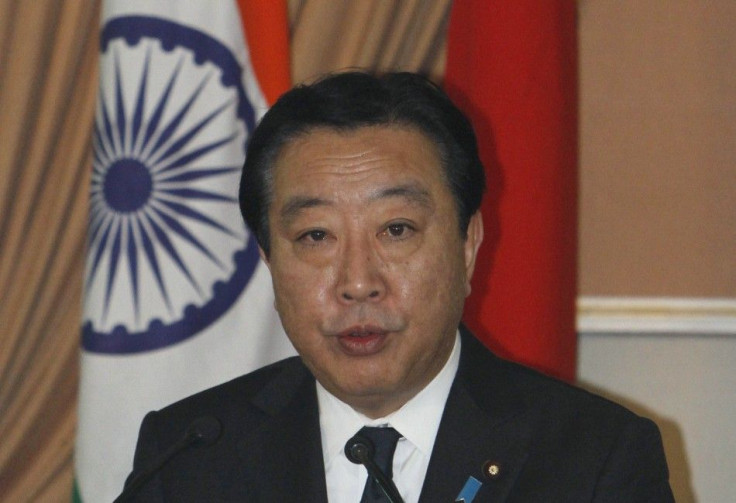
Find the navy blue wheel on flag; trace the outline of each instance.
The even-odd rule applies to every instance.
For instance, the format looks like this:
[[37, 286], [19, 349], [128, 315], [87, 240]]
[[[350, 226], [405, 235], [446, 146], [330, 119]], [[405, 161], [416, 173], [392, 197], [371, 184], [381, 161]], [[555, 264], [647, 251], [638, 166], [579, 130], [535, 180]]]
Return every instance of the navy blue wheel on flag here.
[[230, 308], [245, 289], [259, 260], [255, 239], [242, 222], [237, 204], [237, 191], [247, 138], [256, 121], [254, 110], [243, 83], [242, 67], [228, 47], [199, 30], [155, 17], [128, 16], [111, 19], [102, 30], [100, 65], [115, 78], [101, 82], [94, 130], [89, 233], [82, 340], [85, 350], [101, 353], [133, 353], [161, 348], [188, 338], [208, 327]]

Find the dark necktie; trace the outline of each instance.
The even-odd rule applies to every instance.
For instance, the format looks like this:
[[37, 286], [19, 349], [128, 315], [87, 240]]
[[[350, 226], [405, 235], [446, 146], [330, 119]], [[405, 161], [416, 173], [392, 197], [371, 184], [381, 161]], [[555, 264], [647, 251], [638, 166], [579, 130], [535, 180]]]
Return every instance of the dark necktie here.
[[[389, 427], [364, 427], [357, 433], [367, 438], [374, 444], [375, 450], [374, 460], [377, 466], [381, 469], [388, 479], [392, 479], [392, 471], [393, 457], [396, 446], [401, 434], [394, 429]], [[364, 490], [361, 503], [384, 503], [388, 501], [376, 481], [369, 474]]]

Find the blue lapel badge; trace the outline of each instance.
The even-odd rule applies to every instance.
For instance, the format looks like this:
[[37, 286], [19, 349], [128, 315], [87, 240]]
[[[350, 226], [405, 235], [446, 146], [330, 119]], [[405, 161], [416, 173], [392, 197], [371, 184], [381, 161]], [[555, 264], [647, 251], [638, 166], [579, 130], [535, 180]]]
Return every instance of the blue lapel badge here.
[[455, 503], [471, 503], [474, 499], [483, 483], [478, 480], [472, 476], [470, 476], [455, 500]]

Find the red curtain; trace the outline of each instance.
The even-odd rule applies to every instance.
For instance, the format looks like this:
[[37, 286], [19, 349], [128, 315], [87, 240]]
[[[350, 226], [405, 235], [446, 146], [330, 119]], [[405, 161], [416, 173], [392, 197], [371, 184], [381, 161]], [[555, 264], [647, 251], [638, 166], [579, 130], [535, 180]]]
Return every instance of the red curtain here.
[[500, 354], [564, 379], [573, 380], [575, 375], [576, 339], [575, 330], [577, 207], [577, 77], [576, 4], [573, 0], [465, 0], [454, 3], [450, 21], [445, 87], [450, 95], [470, 116], [478, 134], [481, 156], [486, 167], [489, 189], [482, 209], [486, 233], [464, 317], [465, 323], [490, 347]]

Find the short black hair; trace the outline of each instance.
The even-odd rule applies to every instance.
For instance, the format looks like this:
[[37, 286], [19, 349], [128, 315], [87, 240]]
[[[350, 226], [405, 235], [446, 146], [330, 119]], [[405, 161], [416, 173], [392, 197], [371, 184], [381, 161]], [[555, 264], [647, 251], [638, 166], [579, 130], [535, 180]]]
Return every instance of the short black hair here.
[[479, 209], [485, 187], [485, 173], [478, 154], [476, 137], [470, 122], [439, 87], [421, 75], [405, 72], [388, 73], [377, 76], [362, 72], [347, 72], [328, 76], [312, 84], [297, 86], [280, 97], [264, 116], [250, 137], [240, 184], [239, 201], [242, 215], [266, 255], [270, 253], [270, 234], [268, 222], [268, 210], [272, 200], [273, 179], [272, 168], [281, 149], [289, 142], [317, 128], [325, 128], [343, 132], [370, 126], [395, 126], [413, 128], [425, 134], [438, 148], [446, 181], [452, 193], [458, 214], [459, 226], [462, 236], [466, 237], [470, 218]]

